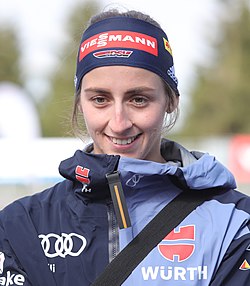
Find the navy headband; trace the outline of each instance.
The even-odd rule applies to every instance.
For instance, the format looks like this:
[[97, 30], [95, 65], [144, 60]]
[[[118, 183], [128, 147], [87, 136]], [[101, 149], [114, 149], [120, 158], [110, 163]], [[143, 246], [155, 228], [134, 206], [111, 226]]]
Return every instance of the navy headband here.
[[112, 17], [100, 21], [90, 26], [83, 34], [78, 54], [76, 75], [75, 78], [75, 84], [76, 90], [78, 90], [83, 76], [90, 71], [95, 68], [103, 66], [122, 65], [143, 68], [155, 73], [161, 77], [164, 81], [168, 83], [175, 93], [179, 95], [178, 88], [178, 81], [175, 75], [175, 71], [173, 62], [172, 51], [167, 36], [163, 30], [147, 22], [135, 18], [123, 17]]

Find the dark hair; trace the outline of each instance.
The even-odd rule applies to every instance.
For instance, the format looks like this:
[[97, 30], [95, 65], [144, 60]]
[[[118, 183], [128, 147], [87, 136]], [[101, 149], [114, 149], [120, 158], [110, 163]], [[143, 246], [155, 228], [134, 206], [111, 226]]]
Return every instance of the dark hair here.
[[[121, 12], [116, 9], [110, 9], [110, 10], [102, 12], [98, 14], [91, 17], [87, 25], [86, 29], [92, 25], [102, 20], [118, 16], [123, 17], [127, 17], [134, 18], [148, 22], [157, 27], [161, 28], [160, 24], [153, 19], [148, 15], [138, 11], [133, 10], [129, 10], [125, 12]], [[165, 88], [166, 94], [169, 99], [168, 104], [168, 108], [169, 112], [167, 112], [167, 117], [164, 125], [164, 129], [169, 130], [174, 126], [178, 118], [179, 113], [178, 104], [176, 104], [178, 96], [172, 88], [162, 79]], [[81, 88], [79, 88], [75, 95], [72, 118], [72, 123], [74, 134], [80, 137], [82, 136], [82, 131], [83, 126], [79, 126], [83, 124], [81, 116], [81, 124], [79, 124], [79, 108]]]
[[134, 18], [148, 22], [155, 26], [159, 28], [161, 28], [160, 24], [153, 19], [148, 15], [138, 11], [132, 10], [127, 11], [125, 12], [121, 12], [116, 9], [110, 9], [110, 10], [100, 13], [91, 17], [88, 23], [88, 27], [94, 24], [95, 23], [108, 18], [117, 17], [115, 16], [125, 17]]

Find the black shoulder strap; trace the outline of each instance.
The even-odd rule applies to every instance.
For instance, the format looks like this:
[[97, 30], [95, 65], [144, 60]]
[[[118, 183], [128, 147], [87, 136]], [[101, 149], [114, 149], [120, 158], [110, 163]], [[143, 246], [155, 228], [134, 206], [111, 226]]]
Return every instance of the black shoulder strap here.
[[161, 242], [164, 237], [180, 224], [181, 221], [198, 206], [208, 199], [211, 198], [214, 193], [210, 190], [199, 191], [187, 190], [189, 191], [184, 191], [161, 210], [147, 226], [118, 254], [107, 266], [103, 272], [91, 286], [117, 286], [122, 284], [137, 266], [149, 253], [155, 246]]

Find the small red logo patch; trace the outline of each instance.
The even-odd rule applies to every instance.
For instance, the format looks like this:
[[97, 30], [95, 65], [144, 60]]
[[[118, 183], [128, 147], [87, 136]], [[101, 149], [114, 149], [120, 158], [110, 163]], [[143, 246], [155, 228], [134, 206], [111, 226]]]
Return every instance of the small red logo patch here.
[[76, 178], [79, 181], [84, 184], [90, 184], [89, 174], [90, 170], [87, 168], [83, 168], [83, 167], [78, 165], [75, 170]]

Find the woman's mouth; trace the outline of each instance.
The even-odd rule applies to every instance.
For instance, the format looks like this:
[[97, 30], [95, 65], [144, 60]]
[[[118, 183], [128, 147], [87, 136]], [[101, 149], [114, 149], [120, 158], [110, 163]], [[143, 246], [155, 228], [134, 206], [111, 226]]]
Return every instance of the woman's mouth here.
[[126, 145], [130, 144], [138, 138], [140, 134], [138, 135], [124, 139], [125, 138], [121, 139], [122, 138], [109, 137], [112, 142], [117, 145]]

